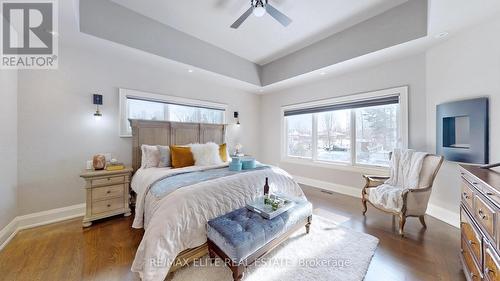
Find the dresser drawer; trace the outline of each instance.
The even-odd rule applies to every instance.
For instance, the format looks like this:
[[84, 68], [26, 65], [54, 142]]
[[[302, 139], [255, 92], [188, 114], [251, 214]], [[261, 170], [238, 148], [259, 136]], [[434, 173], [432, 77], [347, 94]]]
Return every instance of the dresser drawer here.
[[474, 193], [472, 188], [467, 181], [463, 180], [462, 183], [461, 189], [462, 193], [461, 195], [462, 199], [467, 205], [468, 208], [469, 206], [469, 210], [473, 210], [473, 203]]
[[122, 197], [124, 196], [124, 186], [122, 183], [121, 185], [117, 185], [107, 186], [95, 188], [92, 189], [92, 201], [98, 201], [111, 198]]
[[474, 257], [478, 264], [482, 264], [482, 245], [483, 241], [482, 236], [476, 228], [472, 222], [472, 220], [469, 216], [464, 209], [461, 209], [461, 229], [462, 237], [469, 246]]
[[489, 281], [500, 281], [500, 259], [491, 246], [487, 244], [485, 244], [484, 257], [484, 274], [487, 278], [488, 276]]
[[116, 198], [107, 200], [97, 201], [92, 203], [92, 207], [91, 209], [92, 215], [110, 212], [124, 208], [124, 201], [123, 197], [119, 198]]
[[96, 186], [113, 185], [123, 183], [125, 182], [125, 176], [121, 175], [123, 176], [112, 176], [103, 178], [93, 179], [91, 184], [93, 185], [91, 186]]
[[473, 281], [481, 281], [482, 277], [482, 276], [478, 267], [475, 262], [467, 244], [465, 240], [463, 238], [462, 241], [462, 257], [465, 264], [464, 273]]
[[494, 209], [480, 197], [477, 194], [474, 198], [474, 213], [478, 220], [477, 220], [491, 237], [495, 237], [495, 227], [496, 213]]

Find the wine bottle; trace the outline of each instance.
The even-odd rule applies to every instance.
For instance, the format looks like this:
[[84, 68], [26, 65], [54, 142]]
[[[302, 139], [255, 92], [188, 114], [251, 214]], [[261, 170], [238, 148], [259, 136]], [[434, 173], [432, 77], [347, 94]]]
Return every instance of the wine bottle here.
[[269, 195], [269, 191], [268, 178], [266, 177], [265, 181], [264, 190], [264, 194], [265, 196]]

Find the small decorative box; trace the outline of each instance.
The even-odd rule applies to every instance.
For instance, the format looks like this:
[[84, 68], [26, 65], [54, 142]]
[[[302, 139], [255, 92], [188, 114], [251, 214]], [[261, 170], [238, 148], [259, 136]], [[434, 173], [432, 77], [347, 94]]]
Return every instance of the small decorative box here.
[[234, 161], [229, 164], [229, 170], [232, 171], [241, 171], [242, 169], [242, 164], [241, 162], [237, 162], [235, 163]]
[[243, 170], [247, 170], [256, 168], [256, 160], [254, 159], [246, 159], [242, 160], [242, 168]]

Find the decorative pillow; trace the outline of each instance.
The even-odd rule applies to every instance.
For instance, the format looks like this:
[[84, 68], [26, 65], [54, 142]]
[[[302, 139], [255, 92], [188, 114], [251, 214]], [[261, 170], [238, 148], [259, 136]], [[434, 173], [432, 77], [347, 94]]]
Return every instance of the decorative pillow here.
[[167, 146], [160, 146], [158, 145], [157, 147], [159, 151], [159, 162], [158, 167], [162, 168], [165, 167], [170, 167], [171, 165], [171, 157], [170, 148]]
[[145, 169], [149, 168], [158, 167], [160, 159], [160, 154], [158, 149], [157, 146], [146, 145], [142, 145], [141, 147], [142, 153], [141, 163], [141, 167]]
[[182, 146], [170, 146], [171, 160], [171, 166], [174, 168], [180, 168], [184, 167], [193, 166], [195, 163], [193, 156], [193, 154], [190, 147]]
[[222, 161], [219, 152], [219, 145], [212, 143], [200, 144], [190, 144], [191, 149], [195, 162], [195, 166], [206, 166], [222, 164]]
[[228, 162], [228, 154], [227, 145], [226, 143], [219, 145], [219, 155], [222, 162]]

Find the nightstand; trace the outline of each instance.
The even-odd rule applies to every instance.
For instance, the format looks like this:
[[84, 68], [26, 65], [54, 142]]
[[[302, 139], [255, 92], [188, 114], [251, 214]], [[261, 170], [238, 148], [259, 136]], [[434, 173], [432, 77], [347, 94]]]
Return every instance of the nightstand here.
[[131, 216], [131, 211], [129, 207], [129, 191], [131, 174], [133, 170], [130, 168], [125, 168], [127, 169], [116, 171], [109, 171], [105, 170], [97, 171], [86, 171], [79, 176], [86, 180], [86, 212], [83, 221], [83, 227], [88, 227], [92, 225], [92, 221], [104, 218], [121, 214], [125, 216]]

